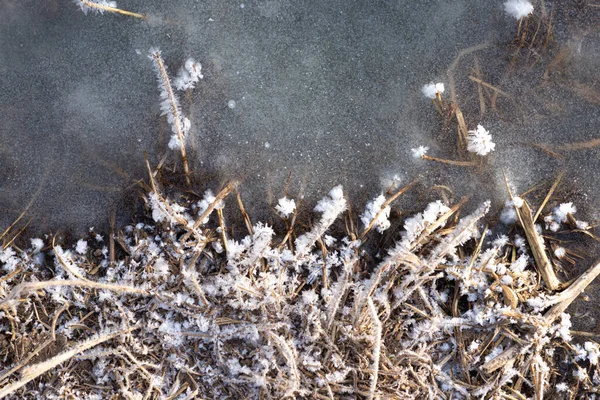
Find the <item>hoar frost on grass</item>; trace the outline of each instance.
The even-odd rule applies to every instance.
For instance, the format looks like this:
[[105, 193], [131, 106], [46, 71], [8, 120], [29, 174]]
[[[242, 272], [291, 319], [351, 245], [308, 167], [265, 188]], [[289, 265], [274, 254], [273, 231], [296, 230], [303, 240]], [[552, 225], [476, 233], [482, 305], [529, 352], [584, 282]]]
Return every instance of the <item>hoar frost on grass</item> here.
[[[3, 274], [0, 279], [0, 324], [4, 338], [0, 346], [6, 373], [0, 380], [0, 394], [13, 398], [195, 398], [279, 399], [284, 398], [479, 398], [491, 395], [510, 396], [518, 381], [525, 396], [565, 392], [584, 393], [595, 385], [600, 351], [596, 342], [571, 343], [570, 318], [561, 307], [564, 293], [550, 293], [538, 284], [540, 278], [522, 237], [501, 235], [489, 239], [481, 227], [489, 208], [488, 202], [456, 219], [458, 207], [434, 200], [421, 212], [405, 218], [400, 234], [384, 233], [395, 241], [381, 259], [369, 255], [368, 245], [379, 237], [375, 232], [361, 240], [356, 232], [339, 233], [349, 215], [342, 188], [336, 187], [316, 205], [314, 224], [282, 241], [287, 232], [257, 221], [247, 235], [216, 235], [219, 220], [210, 216], [211, 209], [228, 214], [228, 203], [207, 190], [202, 199], [177, 202], [155, 191], [146, 197], [147, 217], [135, 225], [126, 226], [111, 239], [97, 241], [95, 231], [70, 247], [52, 244], [47, 249], [39, 238], [26, 251], [7, 246], [0, 252]], [[382, 195], [368, 203], [361, 218], [363, 224], [388, 229], [390, 212]], [[284, 218], [295, 212], [295, 203], [283, 197], [274, 209]], [[37, 347], [54, 343], [41, 357], [27, 358]], [[560, 364], [565, 373], [560, 377], [548, 371]], [[18, 343], [25, 351], [16, 353], [8, 343]]]

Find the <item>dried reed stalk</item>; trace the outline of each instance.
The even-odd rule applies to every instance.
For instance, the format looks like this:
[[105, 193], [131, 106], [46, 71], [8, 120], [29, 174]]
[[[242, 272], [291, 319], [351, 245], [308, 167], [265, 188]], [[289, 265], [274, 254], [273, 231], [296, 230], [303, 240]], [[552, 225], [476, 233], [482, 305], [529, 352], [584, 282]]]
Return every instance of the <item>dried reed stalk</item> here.
[[515, 206], [515, 210], [519, 220], [523, 228], [537, 266], [546, 285], [552, 290], [556, 290], [560, 287], [561, 283], [555, 273], [552, 265], [544, 249], [544, 241], [535, 228], [532, 212], [526, 200], [523, 200], [523, 204], [520, 208]]

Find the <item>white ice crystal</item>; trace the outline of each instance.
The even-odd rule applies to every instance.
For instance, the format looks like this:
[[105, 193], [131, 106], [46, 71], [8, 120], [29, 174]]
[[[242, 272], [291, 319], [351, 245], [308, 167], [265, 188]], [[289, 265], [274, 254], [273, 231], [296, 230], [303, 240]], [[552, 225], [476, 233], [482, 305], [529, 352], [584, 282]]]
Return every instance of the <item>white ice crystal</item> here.
[[562, 392], [566, 392], [569, 390], [568, 385], [566, 382], [561, 382], [556, 385], [555, 388], [557, 392], [558, 393]]
[[584, 221], [576, 220], [576, 225], [577, 229], [584, 230], [586, 230], [590, 228], [590, 224], [588, 222]]
[[559, 258], [563, 258], [566, 254], [566, 252], [565, 248], [561, 247], [557, 247], [554, 251], [554, 255]]
[[520, 208], [523, 206], [524, 202], [524, 201], [521, 197], [515, 196], [512, 198], [512, 202], [513, 204], [516, 208]]
[[32, 248], [34, 253], [39, 253], [44, 246], [44, 243], [42, 239], [38, 238], [33, 238], [35, 239], [31, 239]]
[[18, 264], [19, 260], [16, 256], [16, 254], [12, 247], [8, 247], [4, 249], [0, 249], [0, 262], [4, 263], [3, 269], [9, 273], [15, 270]]
[[573, 376], [579, 380], [579, 381], [583, 381], [587, 379], [588, 377], [587, 371], [584, 368], [577, 366], [573, 372]]
[[503, 234], [501, 235], [499, 235], [493, 242], [493, 244], [495, 247], [502, 248], [506, 246], [508, 244], [509, 240], [508, 236], [507, 236]]
[[534, 8], [530, 2], [526, 0], [509, 0], [504, 3], [504, 6], [506, 13], [515, 18], [520, 19], [529, 15], [533, 12]]
[[598, 344], [596, 343], [588, 341], [584, 343], [584, 348], [587, 352], [587, 358], [592, 365], [598, 365], [599, 358], [600, 354], [600, 348]]
[[422, 87], [422, 92], [425, 96], [429, 98], [434, 99], [436, 98], [438, 93], [443, 93], [445, 89], [443, 83], [434, 83], [432, 82]]
[[[390, 227], [389, 217], [391, 209], [389, 205], [382, 209], [383, 204], [385, 203], [386, 199], [384, 195], [380, 195], [367, 203], [365, 211], [361, 216], [361, 220], [365, 227], [368, 227], [377, 216], [374, 225], [379, 233], [383, 232]], [[380, 212], [379, 216], [376, 215]]]
[[87, 240], [79, 239], [76, 245], [76, 252], [83, 255], [87, 252], [88, 246]]
[[278, 205], [274, 207], [278, 213], [283, 217], [286, 218], [291, 214], [293, 213], [296, 208], [295, 200], [291, 199], [286, 198], [288, 197], [283, 197], [278, 200]]
[[429, 149], [429, 147], [423, 146], [422, 145], [416, 148], [412, 148], [411, 150], [413, 157], [417, 158], [421, 158], [426, 154]]
[[572, 215], [576, 213], [577, 209], [573, 204], [572, 202], [567, 202], [569, 203], [561, 203], [558, 207], [554, 209], [554, 218], [557, 223], [563, 223], [567, 221], [567, 217], [570, 213]]
[[495, 143], [492, 142], [492, 137], [486, 129], [482, 125], [478, 125], [476, 130], [472, 130], [468, 131], [467, 146], [467, 150], [482, 156], [486, 155], [495, 149]]
[[179, 90], [184, 90], [193, 89], [198, 81], [204, 77], [201, 72], [202, 68], [201, 64], [196, 62], [192, 57], [186, 61], [184, 65], [180, 70], [177, 77], [175, 78], [174, 83], [175, 87]]
[[508, 225], [510, 225], [516, 222], [518, 218], [514, 207], [514, 203], [510, 200], [506, 200], [504, 207], [500, 215], [500, 220], [503, 224]]

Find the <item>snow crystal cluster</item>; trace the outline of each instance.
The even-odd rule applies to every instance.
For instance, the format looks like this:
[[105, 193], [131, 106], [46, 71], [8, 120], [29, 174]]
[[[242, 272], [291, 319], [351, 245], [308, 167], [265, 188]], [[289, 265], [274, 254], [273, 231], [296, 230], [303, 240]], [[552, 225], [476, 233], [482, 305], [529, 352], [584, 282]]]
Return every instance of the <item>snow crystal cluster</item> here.
[[481, 156], [485, 156], [495, 149], [495, 144], [492, 140], [492, 136], [490, 134], [482, 125], [478, 125], [476, 130], [472, 130], [468, 131], [467, 144], [467, 150], [471, 152], [475, 153]]
[[586, 230], [590, 228], [589, 222], [577, 220], [572, 216], [578, 211], [571, 201], [566, 203], [562, 203], [558, 206], [554, 208], [552, 213], [544, 217], [545, 227], [553, 232], [557, 232], [561, 228], [562, 224], [569, 222], [569, 217], [571, 218], [576, 228], [580, 230]]
[[284, 218], [288, 218], [294, 211], [296, 209], [296, 205], [294, 200], [293, 199], [289, 199], [286, 197], [282, 197], [284, 198], [279, 199], [277, 206], [275, 207], [276, 211], [280, 214], [280, 216]]
[[445, 88], [443, 83], [434, 83], [432, 82], [428, 84], [423, 86], [421, 92], [422, 90], [423, 96], [424, 95], [429, 98], [434, 99], [439, 95], [445, 91]]

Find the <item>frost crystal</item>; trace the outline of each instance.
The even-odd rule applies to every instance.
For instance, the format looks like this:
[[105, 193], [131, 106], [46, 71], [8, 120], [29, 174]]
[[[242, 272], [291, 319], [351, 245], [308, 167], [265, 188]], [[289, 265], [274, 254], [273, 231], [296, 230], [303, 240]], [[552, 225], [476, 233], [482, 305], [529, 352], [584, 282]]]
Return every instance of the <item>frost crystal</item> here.
[[44, 243], [42, 239], [38, 238], [33, 238], [35, 239], [31, 239], [32, 248], [34, 252], [35, 253], [39, 253], [44, 246]]
[[201, 71], [202, 68], [200, 63], [198, 63], [193, 59], [191, 58], [186, 61], [184, 65], [180, 70], [178, 76], [174, 79], [174, 84], [177, 90], [184, 90], [193, 89], [198, 81], [203, 78]]
[[576, 213], [577, 209], [573, 204], [572, 202], [567, 202], [569, 203], [563, 203], [559, 205], [560, 206], [554, 209], [554, 218], [557, 223], [563, 223], [567, 221], [567, 215], [571, 214], [571, 215]]
[[533, 12], [534, 8], [530, 2], [526, 0], [509, 0], [504, 3], [504, 6], [506, 13], [517, 19], [520, 19], [527, 16]]
[[566, 252], [565, 248], [561, 247], [557, 247], [554, 251], [554, 255], [559, 258], [563, 258], [566, 254]]
[[492, 137], [486, 129], [482, 125], [478, 125], [476, 130], [468, 131], [468, 141], [467, 150], [475, 153], [481, 156], [485, 156], [486, 155], [495, 149], [495, 143], [492, 142]]
[[81, 239], [77, 242], [76, 247], [76, 252], [83, 255], [87, 252], [88, 246], [88, 245], [87, 241]]
[[277, 211], [282, 217], [287, 218], [289, 215], [293, 213], [296, 207], [295, 201], [293, 199], [289, 199], [286, 197], [284, 197], [280, 199], [279, 198], [278, 205], [274, 207]]
[[413, 157], [417, 158], [421, 158], [426, 154], [429, 149], [429, 147], [423, 146], [422, 145], [416, 148], [412, 148], [411, 150]]
[[590, 228], [590, 226], [588, 222], [584, 221], [576, 220], [576, 225], [577, 229], [584, 230], [586, 230]]
[[562, 392], [566, 392], [570, 389], [568, 389], [568, 384], [565, 382], [561, 382], [556, 385], [555, 388], [558, 393]]
[[425, 96], [429, 98], [434, 99], [437, 97], [438, 93], [443, 93], [445, 89], [443, 83], [434, 83], [432, 82], [422, 87], [422, 92]]

